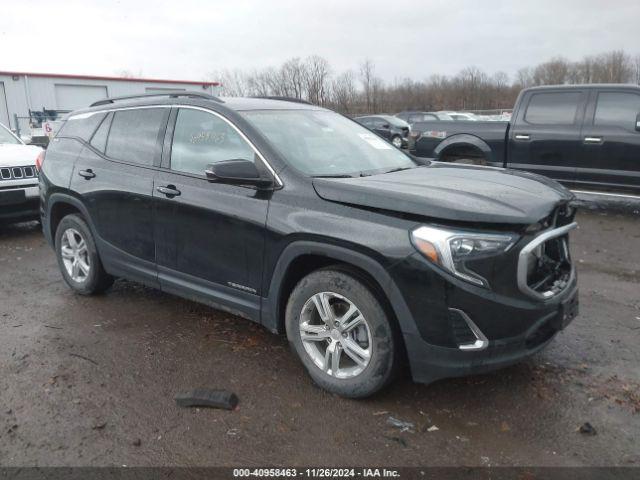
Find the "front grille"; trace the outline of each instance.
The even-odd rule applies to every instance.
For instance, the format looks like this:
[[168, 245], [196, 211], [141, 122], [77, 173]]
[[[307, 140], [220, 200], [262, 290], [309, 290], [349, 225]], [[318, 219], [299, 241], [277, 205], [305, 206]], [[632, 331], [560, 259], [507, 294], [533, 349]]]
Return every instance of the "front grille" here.
[[536, 247], [527, 258], [527, 284], [530, 289], [543, 295], [547, 292], [551, 292], [547, 296], [552, 296], [563, 290], [567, 285], [570, 280], [571, 274], [571, 264], [568, 246], [568, 235], [563, 235], [549, 240]]
[[37, 176], [36, 171], [34, 166], [23, 166], [19, 167], [0, 167], [0, 180], [9, 180], [30, 178], [34, 178]]
[[519, 257], [518, 270], [518, 287], [525, 293], [535, 298], [544, 299], [553, 297], [565, 289], [573, 279], [574, 272], [570, 256], [568, 244], [568, 232], [576, 227], [577, 223], [570, 223], [560, 227], [543, 232], [521, 250]]

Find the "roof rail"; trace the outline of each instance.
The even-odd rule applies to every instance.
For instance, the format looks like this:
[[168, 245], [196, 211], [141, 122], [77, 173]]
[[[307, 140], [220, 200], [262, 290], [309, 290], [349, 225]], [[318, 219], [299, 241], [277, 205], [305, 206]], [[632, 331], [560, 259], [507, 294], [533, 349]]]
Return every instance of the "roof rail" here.
[[251, 98], [263, 99], [276, 100], [281, 101], [285, 101], [304, 104], [313, 105], [311, 102], [301, 99], [293, 97], [279, 96], [254, 96]]
[[220, 103], [224, 103], [224, 101], [217, 97], [206, 93], [187, 91], [179, 91], [170, 91], [159, 93], [149, 93], [143, 94], [113, 97], [97, 101], [91, 104], [90, 107], [92, 107], [114, 103], [114, 102], [118, 101], [142, 98], [156, 97], [167, 96], [171, 98], [186, 97], [200, 98], [212, 100]]

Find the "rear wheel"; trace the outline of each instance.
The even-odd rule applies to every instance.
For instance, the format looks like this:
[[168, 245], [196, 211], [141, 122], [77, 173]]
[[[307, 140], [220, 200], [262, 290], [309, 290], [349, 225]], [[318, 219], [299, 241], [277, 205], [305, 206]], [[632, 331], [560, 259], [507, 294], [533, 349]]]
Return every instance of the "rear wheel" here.
[[79, 215], [73, 214], [65, 217], [61, 220], [56, 231], [55, 242], [55, 249], [59, 266], [64, 279], [71, 288], [78, 293], [88, 295], [102, 292], [111, 286], [115, 279], [105, 272], [98, 254], [92, 234], [86, 222]]
[[385, 310], [368, 287], [354, 276], [339, 270], [327, 269], [314, 272], [302, 279], [294, 289], [289, 299], [286, 311], [286, 325], [289, 342], [315, 383], [329, 391], [345, 397], [358, 398], [369, 396], [385, 386], [393, 377], [397, 363], [398, 347], [393, 328]]

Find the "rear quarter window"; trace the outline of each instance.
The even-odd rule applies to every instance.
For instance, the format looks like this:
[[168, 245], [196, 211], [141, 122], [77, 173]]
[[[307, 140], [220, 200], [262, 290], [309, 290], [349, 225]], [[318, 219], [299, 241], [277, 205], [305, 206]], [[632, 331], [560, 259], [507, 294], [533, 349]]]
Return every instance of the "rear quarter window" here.
[[524, 120], [529, 124], [540, 125], [572, 125], [575, 121], [576, 116], [582, 93], [580, 92], [551, 92], [547, 93], [536, 93], [532, 95], [527, 108]]
[[136, 109], [116, 111], [112, 120], [106, 147], [106, 155], [113, 159], [149, 166], [154, 165], [154, 160], [159, 152], [159, 135], [169, 109], [157, 108]]
[[60, 130], [57, 135], [60, 137], [76, 137], [88, 142], [98, 126], [106, 116], [106, 113], [102, 112], [103, 113], [95, 113], [81, 114], [69, 117]]

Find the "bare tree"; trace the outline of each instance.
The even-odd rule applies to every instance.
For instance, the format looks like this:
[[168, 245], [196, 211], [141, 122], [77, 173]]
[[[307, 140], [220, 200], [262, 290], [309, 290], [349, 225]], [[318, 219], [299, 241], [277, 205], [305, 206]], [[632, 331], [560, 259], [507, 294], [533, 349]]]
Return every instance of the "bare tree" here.
[[240, 70], [229, 71], [228, 69], [220, 72], [210, 74], [209, 78], [214, 79], [221, 84], [221, 92], [223, 96], [247, 96], [252, 94], [247, 74]]
[[568, 61], [561, 57], [557, 57], [549, 61], [541, 64], [536, 67], [533, 72], [533, 80], [535, 85], [559, 85], [567, 83], [569, 76], [569, 70], [570, 66]]
[[331, 90], [332, 102], [335, 107], [343, 113], [351, 113], [355, 106], [357, 100], [358, 92], [355, 83], [353, 71], [348, 71], [344, 72], [334, 79]]
[[300, 99], [305, 98], [306, 88], [306, 82], [307, 76], [306, 65], [300, 59], [296, 57], [285, 62], [280, 69], [282, 80], [284, 84], [284, 96]]
[[331, 71], [328, 61], [322, 57], [318, 56], [310, 56], [305, 61], [305, 83], [307, 98], [308, 101], [317, 105], [324, 105], [328, 99], [329, 79]]
[[[239, 70], [231, 71], [221, 71], [216, 78], [221, 82], [224, 95], [252, 95], [267, 96], [274, 95], [306, 99], [316, 104], [326, 105], [348, 114], [395, 112], [403, 110], [459, 110], [503, 109], [512, 107], [520, 90], [533, 85], [606, 82], [634, 82], [640, 84], [640, 54], [633, 58], [622, 51], [612, 51], [570, 62], [562, 58], [555, 58], [536, 66], [519, 69], [511, 85], [507, 73], [501, 72], [489, 75], [477, 67], [467, 67], [455, 76], [435, 75], [421, 81], [405, 78], [388, 85], [375, 74], [375, 64], [368, 58], [359, 65], [359, 72], [348, 71], [334, 76], [326, 59], [318, 56], [312, 56], [305, 59], [293, 58], [278, 66], [273, 66], [247, 73]], [[127, 70], [121, 74], [132, 75]]]
[[595, 81], [605, 83], [624, 83], [632, 81], [634, 74], [631, 58], [623, 51], [619, 50], [605, 53], [596, 57], [595, 74]]
[[142, 70], [140, 70], [136, 73], [128, 69], [123, 69], [116, 71], [116, 76], [128, 79], [135, 78], [141, 78], [143, 75]]
[[372, 96], [373, 92], [373, 86], [375, 74], [375, 67], [372, 61], [367, 58], [360, 66], [360, 79], [362, 84], [365, 102], [366, 110], [367, 113], [371, 113], [373, 110], [373, 100]]

